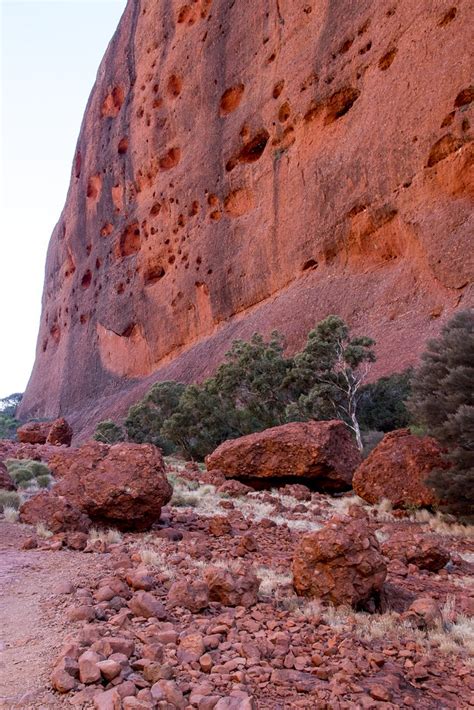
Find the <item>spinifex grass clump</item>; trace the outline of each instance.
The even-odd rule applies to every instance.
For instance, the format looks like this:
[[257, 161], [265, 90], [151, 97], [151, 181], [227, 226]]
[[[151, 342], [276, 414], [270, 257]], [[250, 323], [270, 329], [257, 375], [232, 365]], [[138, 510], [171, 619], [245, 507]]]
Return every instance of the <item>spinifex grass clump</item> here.
[[38, 461], [27, 459], [6, 459], [5, 464], [10, 476], [17, 486], [23, 489], [33, 487], [48, 488], [52, 482], [52, 478], [51, 473], [47, 465]]

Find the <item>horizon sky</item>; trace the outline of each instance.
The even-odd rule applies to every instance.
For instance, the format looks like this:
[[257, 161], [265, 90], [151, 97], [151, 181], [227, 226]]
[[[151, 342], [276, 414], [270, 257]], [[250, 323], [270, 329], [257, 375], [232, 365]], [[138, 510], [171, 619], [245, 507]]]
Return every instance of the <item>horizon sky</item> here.
[[63, 208], [69, 184], [72, 161], [83, 115], [102, 58], [126, 4], [126, 0], [0, 0], [1, 63], [0, 231], [2, 238], [2, 258], [0, 262], [0, 323], [3, 334], [0, 357], [0, 398], [25, 389], [33, 367], [40, 314], [46, 252], [50, 236]]

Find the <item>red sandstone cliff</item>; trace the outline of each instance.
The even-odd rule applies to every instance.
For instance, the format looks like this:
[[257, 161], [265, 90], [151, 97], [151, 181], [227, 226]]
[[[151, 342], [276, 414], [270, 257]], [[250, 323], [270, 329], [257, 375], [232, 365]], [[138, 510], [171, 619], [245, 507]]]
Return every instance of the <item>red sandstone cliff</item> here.
[[67, 414], [80, 430], [113, 411], [123, 410], [155, 380], [172, 377], [188, 381], [212, 372], [233, 339], [278, 328], [286, 334], [290, 348], [300, 345], [311, 326], [329, 313], [340, 313], [357, 330], [378, 339], [379, 373], [401, 369], [416, 359], [425, 341], [456, 308], [472, 304], [473, 162], [472, 62], [469, 51], [474, 7], [469, 0], [194, 0], [130, 0], [100, 67], [78, 139], [67, 202], [49, 245], [36, 363], [21, 408], [21, 416]]

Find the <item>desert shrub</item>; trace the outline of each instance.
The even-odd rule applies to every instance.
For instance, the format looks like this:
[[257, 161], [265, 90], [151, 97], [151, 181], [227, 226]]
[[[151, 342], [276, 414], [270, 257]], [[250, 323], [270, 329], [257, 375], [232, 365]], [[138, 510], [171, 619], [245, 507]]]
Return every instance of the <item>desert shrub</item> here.
[[138, 443], [151, 443], [161, 448], [166, 455], [172, 453], [176, 448], [175, 443], [162, 433], [163, 423], [176, 411], [181, 396], [186, 388], [184, 384], [172, 381], [156, 383], [139, 403], [131, 407], [125, 422], [125, 426], [129, 440]]
[[26, 460], [26, 468], [31, 471], [36, 478], [40, 476], [50, 476], [50, 471], [47, 465], [41, 462], [32, 460]]
[[0, 507], [2, 510], [6, 507], [11, 507], [17, 509], [21, 506], [21, 498], [19, 494], [15, 491], [9, 491], [4, 489], [0, 489]]
[[254, 334], [249, 341], [235, 340], [226, 355], [226, 360], [218, 369], [214, 377], [216, 389], [220, 396], [230, 403], [235, 410], [239, 429], [244, 433], [250, 433], [285, 423], [286, 419], [285, 412], [287, 406], [292, 399], [292, 383], [288, 376], [293, 366], [293, 358], [285, 358], [283, 337], [275, 330], [267, 342], [260, 334]]
[[387, 432], [397, 429], [407, 427], [410, 423], [410, 414], [406, 404], [411, 392], [411, 385], [412, 369], [408, 369], [403, 372], [380, 378], [375, 382], [368, 384], [361, 388], [359, 403], [359, 420], [362, 430]]
[[5, 439], [12, 440], [16, 439], [16, 431], [19, 425], [19, 422], [15, 418], [8, 414], [4, 413], [0, 413], [0, 439]]
[[109, 419], [98, 423], [93, 438], [97, 441], [107, 444], [114, 444], [118, 442], [123, 441], [126, 439], [125, 433], [119, 425]]
[[[166, 454], [178, 450], [187, 457], [201, 460], [224, 441], [291, 421], [342, 418], [355, 435], [359, 448], [363, 446], [359, 420], [361, 400], [366, 402], [364, 427], [380, 419], [387, 430], [402, 423], [405, 412], [403, 404], [405, 373], [381, 381], [369, 389], [363, 387], [370, 365], [375, 360], [374, 343], [369, 337], [352, 337], [346, 324], [338, 316], [329, 316], [310, 332], [304, 349], [291, 358], [285, 356], [282, 336], [275, 331], [268, 340], [255, 333], [248, 342], [240, 340], [235, 341], [214, 376], [203, 383], [186, 386], [176, 382], [156, 383], [143, 400], [130, 409], [125, 425], [129, 439], [140, 443], [148, 441], [161, 447]], [[376, 429], [385, 430], [377, 424]]]
[[9, 506], [5, 506], [3, 509], [3, 514], [6, 521], [12, 523], [17, 522], [19, 518], [19, 513], [17, 509], [13, 507]]
[[47, 475], [39, 475], [41, 476], [37, 476], [36, 480], [38, 487], [43, 488], [47, 488], [51, 485], [52, 480], [51, 476]]
[[16, 468], [11, 471], [10, 475], [14, 482], [18, 485], [32, 481], [35, 477], [33, 473], [30, 469], [25, 467], [21, 468]]
[[468, 310], [457, 313], [444, 327], [439, 338], [429, 341], [420, 366], [413, 377], [410, 407], [416, 422], [439, 441], [447, 450], [446, 458], [449, 468], [432, 470], [428, 481], [442, 501], [442, 510], [454, 514], [465, 522], [474, 522], [474, 310]]

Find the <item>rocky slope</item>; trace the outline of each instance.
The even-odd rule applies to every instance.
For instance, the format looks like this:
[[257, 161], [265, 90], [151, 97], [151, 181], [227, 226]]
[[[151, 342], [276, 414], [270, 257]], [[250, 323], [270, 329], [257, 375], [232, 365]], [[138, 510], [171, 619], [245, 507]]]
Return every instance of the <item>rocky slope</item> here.
[[182, 2], [130, 0], [100, 67], [79, 136], [66, 204], [49, 246], [36, 364], [21, 408], [21, 416], [68, 414], [76, 430], [83, 431], [107, 414], [122, 411], [155, 380], [172, 377], [188, 381], [206, 375], [221, 360], [232, 339], [278, 328], [286, 334], [290, 348], [299, 346], [314, 323], [332, 311], [341, 315], [358, 331], [378, 339], [378, 374], [407, 366], [453, 310], [474, 302], [469, 238], [472, 233], [472, 67], [468, 49], [474, 9], [468, 0], [403, 0], [315, 1], [309, 0], [198, 0]]

